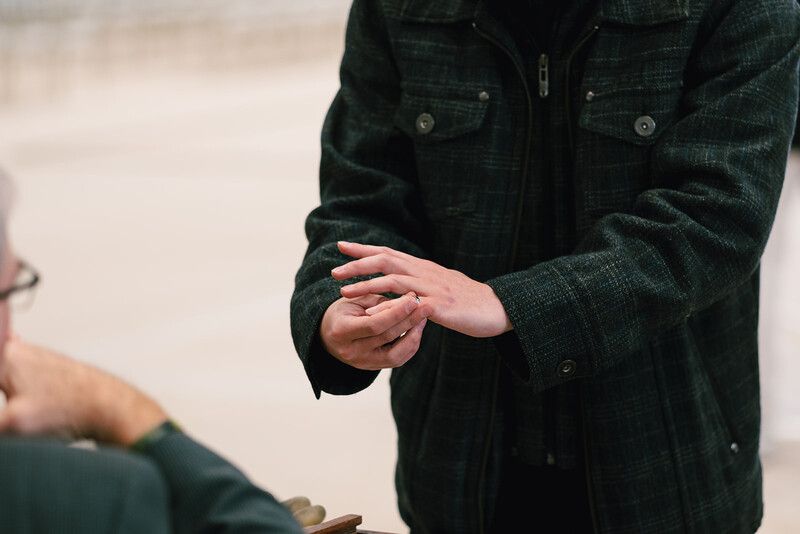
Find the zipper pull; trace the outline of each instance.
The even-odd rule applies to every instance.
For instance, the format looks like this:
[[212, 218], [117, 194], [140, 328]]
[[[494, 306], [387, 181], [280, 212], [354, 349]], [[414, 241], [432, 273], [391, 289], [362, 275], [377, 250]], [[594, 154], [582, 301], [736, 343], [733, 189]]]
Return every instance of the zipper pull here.
[[541, 54], [538, 63], [539, 85], [539, 96], [542, 98], [546, 98], [549, 94], [549, 57], [545, 54]]

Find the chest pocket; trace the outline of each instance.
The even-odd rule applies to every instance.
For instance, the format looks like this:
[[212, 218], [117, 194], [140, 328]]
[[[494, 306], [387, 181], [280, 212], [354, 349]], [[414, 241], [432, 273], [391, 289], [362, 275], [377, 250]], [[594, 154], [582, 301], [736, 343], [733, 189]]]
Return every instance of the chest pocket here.
[[653, 170], [652, 147], [678, 118], [681, 90], [679, 82], [672, 85], [639, 86], [586, 92], [578, 121], [579, 128], [575, 152], [576, 168], [583, 192], [583, 205], [590, 222], [610, 213], [628, 210], [642, 192], [658, 185]]
[[404, 92], [394, 120], [395, 126], [414, 141], [417, 173], [424, 205], [430, 219], [446, 219], [466, 215], [474, 211], [482, 179], [481, 172], [487, 133], [482, 131], [490, 101], [476, 95], [474, 99], [460, 99], [422, 96]]
[[596, 92], [587, 91], [584, 104], [579, 119], [579, 126], [584, 129], [624, 141], [634, 145], [646, 146], [653, 144], [674, 120], [680, 95], [680, 86], [674, 87], [645, 87], [619, 88]]

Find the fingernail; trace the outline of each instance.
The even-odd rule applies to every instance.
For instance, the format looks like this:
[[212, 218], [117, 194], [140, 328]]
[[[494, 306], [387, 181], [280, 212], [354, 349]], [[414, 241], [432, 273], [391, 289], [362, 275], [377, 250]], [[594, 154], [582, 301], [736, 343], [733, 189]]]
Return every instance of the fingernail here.
[[335, 267], [337, 268], [333, 268], [331, 271], [332, 274], [338, 274], [342, 272], [342, 267]]
[[337, 245], [349, 245], [350, 243], [346, 241], [338, 241]]

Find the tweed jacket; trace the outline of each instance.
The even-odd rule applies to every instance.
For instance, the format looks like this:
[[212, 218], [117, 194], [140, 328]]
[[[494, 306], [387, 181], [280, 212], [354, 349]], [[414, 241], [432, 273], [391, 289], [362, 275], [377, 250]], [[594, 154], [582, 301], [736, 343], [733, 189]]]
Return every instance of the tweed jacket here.
[[518, 265], [519, 199], [526, 189], [531, 161], [531, 100], [537, 96], [520, 67], [524, 63], [507, 31], [491, 16], [483, 0], [355, 0], [350, 15], [339, 90], [323, 126], [320, 178], [321, 204], [306, 220], [309, 249], [297, 276], [291, 307], [292, 336], [315, 393], [350, 394], [367, 387], [377, 374], [355, 370], [325, 354], [317, 334], [323, 312], [340, 294], [329, 270], [347, 260], [335, 249], [337, 239], [384, 245], [432, 260], [492, 286], [513, 323], [518, 355], [508, 354], [493, 340], [473, 339], [429, 323], [417, 356], [391, 374], [392, 408], [398, 431], [397, 491], [401, 514], [414, 532], [482, 533], [490, 528], [503, 458], [503, 415], [497, 400], [499, 366], [510, 365], [538, 392], [572, 381], [579, 385], [587, 474], [596, 532], [754, 532], [762, 518], [762, 472], [758, 454], [760, 418], [757, 339], [759, 261], [776, 210], [796, 116], [799, 24], [795, 0], [601, 0], [597, 14], [562, 53], [556, 77], [568, 87], [550, 104], [570, 119], [566, 134], [572, 155], [572, 231], [554, 236], [564, 254], [528, 265]]

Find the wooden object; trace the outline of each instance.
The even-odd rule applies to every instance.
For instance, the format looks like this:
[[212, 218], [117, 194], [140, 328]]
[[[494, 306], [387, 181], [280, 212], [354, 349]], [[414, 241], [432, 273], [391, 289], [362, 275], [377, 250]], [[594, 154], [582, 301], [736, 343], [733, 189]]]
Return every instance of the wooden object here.
[[389, 534], [373, 531], [361, 530], [357, 528], [362, 522], [362, 516], [350, 514], [313, 526], [304, 528], [304, 534]]

